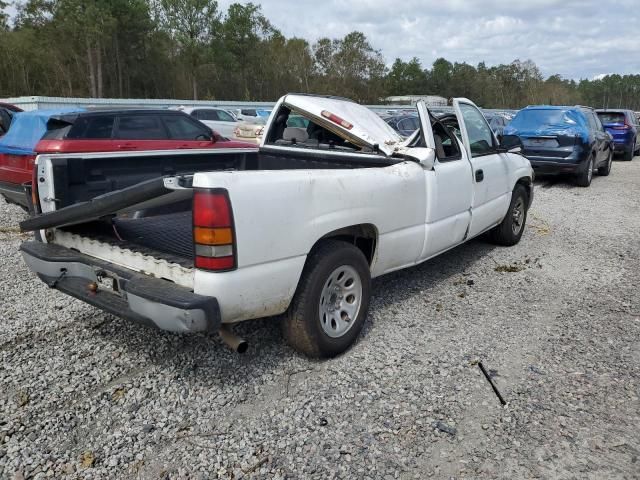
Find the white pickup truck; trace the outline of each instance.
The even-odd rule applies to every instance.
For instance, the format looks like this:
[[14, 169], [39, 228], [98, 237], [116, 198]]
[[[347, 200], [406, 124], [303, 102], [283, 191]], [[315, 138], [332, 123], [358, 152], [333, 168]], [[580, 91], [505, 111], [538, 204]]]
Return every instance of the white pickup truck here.
[[[418, 107], [421, 128], [405, 141], [369, 109], [342, 98], [289, 94], [280, 99], [269, 118], [260, 149], [53, 155], [39, 155], [33, 183], [33, 216], [20, 224], [23, 230], [36, 232], [37, 239], [20, 245], [26, 263], [48, 285], [112, 313], [174, 332], [219, 331], [224, 339], [239, 349], [247, 346], [231, 333], [230, 323], [281, 314], [284, 337], [294, 348], [311, 356], [333, 356], [347, 349], [359, 335], [369, 307], [371, 278], [420, 263], [483, 233], [502, 246], [519, 242], [533, 196], [533, 172], [528, 159], [499, 144], [479, 109], [469, 99], [454, 100], [455, 113], [437, 120], [422, 103]], [[286, 127], [291, 113], [310, 120], [306, 128]]]

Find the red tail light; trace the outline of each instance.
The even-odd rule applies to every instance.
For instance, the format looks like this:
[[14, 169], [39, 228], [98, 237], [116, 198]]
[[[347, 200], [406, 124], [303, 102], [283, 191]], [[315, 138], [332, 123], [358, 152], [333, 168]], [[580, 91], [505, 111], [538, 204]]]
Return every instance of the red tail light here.
[[232, 270], [237, 267], [236, 256], [235, 235], [231, 205], [227, 190], [222, 189], [195, 189], [193, 200], [193, 234], [195, 254], [195, 267], [202, 269], [214, 271], [225, 271]]
[[354, 126], [349, 122], [334, 114], [326, 110], [322, 110], [321, 115], [334, 123], [339, 125], [348, 130], [351, 130]]

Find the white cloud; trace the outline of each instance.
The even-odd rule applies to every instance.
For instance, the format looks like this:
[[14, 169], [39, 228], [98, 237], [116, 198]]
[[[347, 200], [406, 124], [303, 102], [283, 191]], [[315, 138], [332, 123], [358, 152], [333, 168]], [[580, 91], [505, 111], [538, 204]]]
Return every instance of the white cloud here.
[[[508, 63], [517, 58], [534, 60], [545, 75], [560, 74], [569, 78], [590, 78], [602, 72], [640, 73], [640, 33], [640, 10], [637, 0], [611, 0], [605, 3], [592, 0], [533, 0], [525, 2], [510, 0], [448, 0], [444, 2], [435, 0], [406, 0], [402, 2], [383, 0], [262, 0], [262, 10], [269, 20], [286, 35], [302, 37], [312, 41], [324, 36], [340, 37], [353, 30], [363, 31], [376, 48], [381, 50], [390, 65], [396, 57], [406, 60], [416, 56], [428, 67], [439, 55], [453, 61], [475, 64], [483, 60], [489, 64]], [[232, 0], [220, 0], [220, 6], [225, 9]]]

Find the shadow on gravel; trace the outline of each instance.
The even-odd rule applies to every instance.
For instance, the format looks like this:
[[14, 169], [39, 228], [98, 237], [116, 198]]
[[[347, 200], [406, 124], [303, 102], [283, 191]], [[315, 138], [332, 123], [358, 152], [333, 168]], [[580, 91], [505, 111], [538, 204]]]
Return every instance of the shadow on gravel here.
[[534, 183], [534, 188], [540, 188], [547, 189], [555, 187], [567, 190], [577, 189], [581, 188], [576, 185], [574, 178], [570, 175], [562, 174], [557, 175], [542, 175], [536, 176]]
[[[310, 368], [325, 362], [309, 359], [297, 354], [283, 342], [280, 332], [279, 318], [274, 317], [242, 322], [235, 327], [235, 332], [247, 340], [250, 346], [246, 354], [238, 354], [229, 350], [216, 335], [192, 334], [181, 335], [157, 330], [104, 314], [104, 321], [99, 321], [95, 327], [85, 326], [96, 330], [91, 334], [100, 336], [103, 341], [117, 349], [125, 348], [129, 354], [152, 366], [174, 369], [180, 375], [195, 376], [199, 382], [212, 383], [224, 382], [233, 385], [242, 385], [267, 373], [273, 373], [285, 364], [297, 365], [304, 364]], [[426, 295], [442, 283], [469, 270], [477, 261], [492, 261], [486, 258], [496, 247], [481, 240], [473, 240], [420, 265], [389, 274], [374, 280], [370, 313], [402, 301], [421, 292]], [[375, 326], [369, 317], [359, 340], [366, 340], [367, 335]]]
[[442, 282], [447, 281], [449, 278], [463, 274], [477, 262], [487, 260], [487, 256], [498, 247], [481, 239], [475, 239], [467, 243], [455, 248], [419, 265], [383, 276], [374, 280], [373, 287], [373, 307], [386, 307], [410, 297], [419, 292], [427, 293]]

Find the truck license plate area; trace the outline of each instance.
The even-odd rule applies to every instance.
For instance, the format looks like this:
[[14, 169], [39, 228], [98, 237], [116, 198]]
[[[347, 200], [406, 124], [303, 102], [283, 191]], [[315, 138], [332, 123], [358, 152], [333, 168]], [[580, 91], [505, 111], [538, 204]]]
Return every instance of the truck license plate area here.
[[107, 271], [103, 269], [96, 269], [96, 282], [98, 290], [107, 291], [120, 295], [121, 295], [121, 291], [119, 287], [118, 277], [113, 273]]

